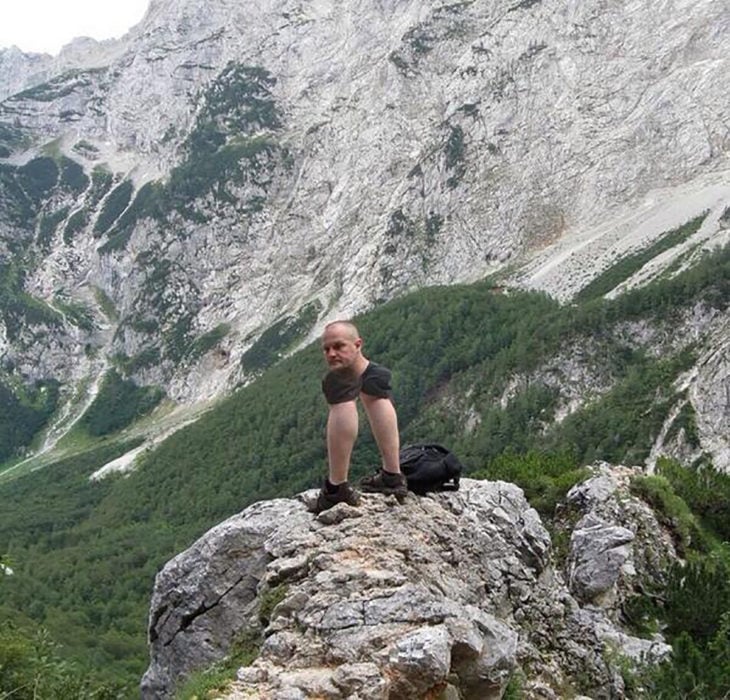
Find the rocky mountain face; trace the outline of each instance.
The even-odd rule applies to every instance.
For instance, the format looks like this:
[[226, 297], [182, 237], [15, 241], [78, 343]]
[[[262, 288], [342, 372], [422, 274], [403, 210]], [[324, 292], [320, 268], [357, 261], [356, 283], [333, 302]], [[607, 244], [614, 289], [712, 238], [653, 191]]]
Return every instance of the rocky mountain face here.
[[593, 476], [570, 491], [560, 519], [567, 551], [560, 551], [519, 488], [508, 483], [464, 480], [460, 491], [419, 497], [412, 494], [400, 508], [390, 496], [370, 495], [358, 509], [342, 504], [315, 517], [305, 507], [317, 494], [257, 503], [210, 531], [158, 573], [150, 616], [151, 664], [142, 682], [143, 698], [172, 698], [175, 686], [194, 670], [210, 666], [244, 638], [263, 638], [252, 664], [241, 669], [226, 698], [358, 698], [362, 700], [441, 698], [499, 698], [518, 667], [525, 678], [524, 697], [557, 698], [583, 693], [593, 698], [624, 698], [621, 664], [652, 664], [666, 657], [671, 649], [660, 638], [639, 639], [622, 628], [622, 609], [632, 594], [658, 584], [676, 555], [672, 541], [647, 505], [629, 494], [626, 485], [634, 470], [597, 464]]
[[[153, 0], [145, 19], [116, 42], [76, 41], [55, 58], [0, 51], [0, 258], [4, 278], [0, 346], [5, 379], [26, 384], [51, 377], [61, 382], [62, 419], [68, 424], [84, 410], [110, 366], [141, 384], [157, 384], [179, 403], [215, 398], [260, 369], [247, 353], [265, 333], [274, 357], [313, 337], [326, 319], [357, 313], [418, 286], [462, 282], [500, 273], [502, 283], [543, 289], [565, 301], [614, 261], [707, 210], [700, 229], [627, 284], [640, 283], [729, 238], [722, 219], [730, 200], [727, 90], [730, 15], [725, 3], [709, 0], [641, 4], [616, 1], [507, 0], [498, 2], [423, 0], [346, 2]], [[727, 337], [717, 330], [722, 348], [708, 349], [708, 372], [728, 386]], [[719, 396], [705, 424], [726, 425], [727, 397]]]

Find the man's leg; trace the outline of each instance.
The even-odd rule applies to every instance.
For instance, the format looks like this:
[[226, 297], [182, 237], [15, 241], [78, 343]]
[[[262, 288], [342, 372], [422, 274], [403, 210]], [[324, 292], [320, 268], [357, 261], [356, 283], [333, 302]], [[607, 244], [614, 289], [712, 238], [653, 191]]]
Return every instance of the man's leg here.
[[382, 457], [384, 471], [391, 473], [400, 473], [399, 451], [400, 445], [396, 411], [392, 401], [388, 398], [370, 396], [362, 392], [360, 396], [371, 426], [372, 431]]
[[334, 485], [340, 484], [348, 480], [350, 461], [353, 449], [358, 432], [358, 414], [355, 400], [329, 405], [329, 411], [326, 432], [326, 439], [328, 455], [329, 473], [329, 482]]

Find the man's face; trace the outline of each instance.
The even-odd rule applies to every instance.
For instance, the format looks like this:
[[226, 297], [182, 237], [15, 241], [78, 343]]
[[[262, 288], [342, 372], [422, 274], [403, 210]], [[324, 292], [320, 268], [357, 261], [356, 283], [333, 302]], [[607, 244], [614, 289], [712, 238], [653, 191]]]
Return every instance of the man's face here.
[[322, 351], [329, 367], [333, 370], [349, 369], [359, 356], [363, 340], [354, 334], [349, 326], [342, 324], [334, 324], [326, 329], [322, 337]]

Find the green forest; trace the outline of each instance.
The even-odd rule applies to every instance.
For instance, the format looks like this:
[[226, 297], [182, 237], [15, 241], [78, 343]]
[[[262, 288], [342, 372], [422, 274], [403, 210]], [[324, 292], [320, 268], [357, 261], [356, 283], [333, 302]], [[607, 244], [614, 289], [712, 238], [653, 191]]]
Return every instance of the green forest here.
[[[0, 481], [0, 557], [13, 574], [0, 576], [0, 698], [137, 698], [138, 682], [147, 665], [146, 622], [154, 576], [164, 563], [217, 523], [259, 500], [290, 495], [318, 485], [325, 472], [324, 431], [326, 412], [319, 386], [325, 367], [316, 343], [274, 364], [258, 378], [147, 454], [133, 473], [91, 482], [88, 477], [99, 467], [137, 445], [122, 442], [117, 430], [161, 398], [136, 395], [117, 375], [109, 376], [104, 392], [119, 415], [97, 406], [84, 423], [88, 450], [14, 479]], [[673, 381], [695, 361], [696, 348], [691, 345], [657, 356], [622, 333], [627, 323], [641, 320], [669, 330], [683, 313], [699, 304], [726, 313], [730, 296], [730, 248], [704, 255], [692, 268], [610, 300], [590, 295], [574, 304], [562, 305], [542, 293], [500, 289], [493, 280], [467, 285], [422, 289], [357, 318], [367, 355], [392, 368], [403, 443], [429, 440], [449, 445], [475, 478], [507, 479], [520, 485], [549, 525], [557, 503], [594, 460], [640, 465], [679, 395]], [[716, 472], [707, 458], [690, 465], [663, 460], [656, 475], [635, 480], [634, 491], [657, 509], [682, 546], [689, 565], [671, 575], [667, 591], [634, 602], [626, 617], [639, 635], [663, 629], [677, 652], [675, 661], [631, 682], [656, 698], [718, 698], [730, 689], [730, 552], [727, 544], [730, 519], [730, 478]], [[535, 379], [538, 370], [576, 348], [611, 387], [564, 420], [553, 420], [561, 403], [561, 388]], [[371, 469], [378, 457], [364, 420], [352, 470], [355, 478]], [[691, 440], [694, 415], [686, 411], [678, 417]], [[471, 411], [478, 411], [481, 421], [469, 423]], [[499, 401], [511, 386], [509, 401]]]

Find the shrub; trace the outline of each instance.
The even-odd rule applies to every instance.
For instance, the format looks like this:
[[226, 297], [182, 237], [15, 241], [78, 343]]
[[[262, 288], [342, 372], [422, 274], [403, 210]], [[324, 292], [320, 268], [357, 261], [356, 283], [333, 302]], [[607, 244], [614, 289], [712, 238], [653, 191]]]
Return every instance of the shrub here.
[[55, 212], [41, 217], [38, 234], [38, 244], [43, 248], [47, 248], [52, 241], [53, 235], [59, 223], [64, 220], [68, 213], [68, 207], [65, 207]]
[[263, 332], [258, 339], [243, 355], [241, 359], [242, 365], [247, 372], [253, 373], [264, 369], [283, 357], [288, 350], [311, 329], [321, 309], [321, 303], [313, 302], [301, 308], [298, 316], [288, 316], [278, 321]]
[[726, 545], [706, 555], [692, 554], [685, 564], [677, 563], [670, 570], [666, 589], [664, 593], [668, 634], [677, 636], [683, 633], [689, 634], [696, 643], [703, 647], [720, 631], [722, 615], [730, 613], [730, 547]]
[[75, 326], [88, 332], [94, 331], [95, 326], [92, 311], [86, 306], [80, 302], [59, 297], [55, 297], [54, 303], [58, 310], [62, 312], [66, 320]]
[[492, 460], [486, 468], [469, 475], [475, 478], [502, 480], [514, 483], [521, 487], [531, 505], [542, 514], [552, 518], [558, 501], [562, 500], [571, 487], [583, 480], [589, 475], [589, 470], [578, 466], [574, 456], [568, 453], [556, 454], [548, 454], [533, 451], [523, 454], [505, 453]]
[[664, 476], [635, 476], [631, 482], [630, 488], [632, 493], [648, 503], [656, 512], [661, 522], [670, 528], [674, 534], [677, 547], [681, 553], [686, 554], [692, 549], [707, 551], [710, 545], [707, 536], [702, 530], [695, 516], [681, 497], [675, 493], [670, 483]]
[[673, 654], [671, 659], [641, 675], [640, 682], [648, 696], [655, 700], [674, 700], [678, 698], [696, 698], [700, 700], [727, 698], [730, 691], [730, 569], [727, 549], [723, 553], [694, 558], [684, 567], [678, 565], [673, 569], [666, 592], [666, 612], [669, 633], [673, 636]]
[[657, 462], [657, 471], [669, 481], [675, 491], [687, 504], [692, 511], [699, 516], [704, 525], [711, 529], [722, 541], [730, 541], [730, 475], [718, 472], [709, 464], [700, 464], [693, 467], [685, 467], [674, 460], [662, 458]]
[[133, 186], [132, 181], [126, 180], [121, 183], [113, 190], [109, 194], [105, 201], [101, 211], [94, 226], [94, 234], [99, 236], [107, 232], [118, 217], [119, 217], [129, 204], [133, 190]]
[[200, 357], [214, 347], [230, 332], [230, 324], [222, 323], [194, 340], [189, 349], [187, 355], [189, 359], [194, 360]]
[[288, 585], [282, 584], [270, 589], [268, 589], [259, 595], [259, 619], [262, 625], [266, 626], [270, 623], [272, 614], [275, 607], [287, 597]]
[[82, 193], [89, 186], [89, 178], [85, 173], [81, 165], [71, 159], [64, 156], [60, 160], [61, 170], [60, 184], [76, 194]]
[[221, 661], [206, 669], [192, 674], [178, 690], [175, 695], [175, 700], [206, 700], [218, 697], [223, 690], [234, 681], [236, 672], [240, 667], [250, 665], [259, 654], [260, 639], [252, 633], [244, 633], [233, 643], [227, 656]]
[[80, 700], [114, 700], [120, 696], [121, 686], [101, 681], [83, 671], [80, 667], [63, 659], [58, 645], [52, 641], [47, 631], [41, 628], [34, 632], [5, 623], [0, 628], [0, 697], [15, 700], [27, 700], [73, 698]]
[[19, 387], [14, 390], [0, 382], [0, 462], [7, 460], [23, 448], [28, 446], [37, 432], [43, 428], [56, 409], [59, 397], [59, 384], [54, 381], [42, 381], [31, 387]]
[[164, 392], [156, 387], [140, 387], [130, 380], [125, 380], [116, 372], [112, 370], [106, 376], [102, 383], [98, 394], [81, 419], [81, 424], [91, 436], [103, 436], [120, 430], [153, 410], [163, 398]]
[[613, 266], [594, 279], [575, 296], [575, 301], [584, 301], [601, 296], [612, 290], [639, 270], [647, 263], [663, 252], [682, 243], [698, 230], [707, 215], [706, 212], [679, 227], [664, 234], [653, 243], [643, 250], [623, 258]]
[[46, 157], [40, 157], [32, 160], [18, 170], [19, 179], [25, 191], [31, 199], [37, 202], [45, 198], [56, 184], [59, 176], [59, 170], [57, 164], [52, 158]]
[[85, 227], [88, 222], [88, 213], [84, 208], [73, 213], [69, 218], [64, 229], [63, 235], [63, 239], [66, 244], [70, 244], [72, 242], [74, 235]]
[[100, 165], [95, 167], [92, 172], [92, 186], [88, 196], [88, 206], [91, 208], [95, 207], [107, 193], [113, 184], [114, 177], [105, 167]]

